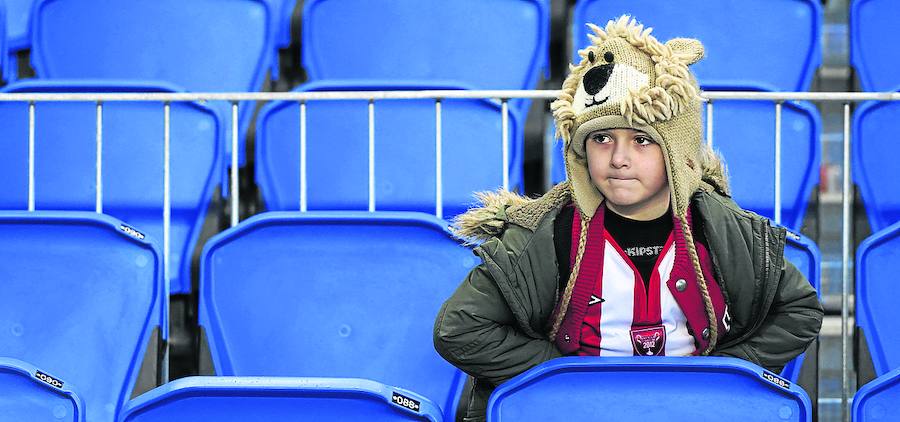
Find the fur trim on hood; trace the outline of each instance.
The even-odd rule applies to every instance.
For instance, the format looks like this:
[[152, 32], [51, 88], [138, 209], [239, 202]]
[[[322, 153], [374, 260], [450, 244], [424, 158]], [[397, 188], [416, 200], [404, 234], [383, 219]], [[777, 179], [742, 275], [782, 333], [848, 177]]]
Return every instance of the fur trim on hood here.
[[480, 203], [454, 219], [451, 231], [455, 236], [469, 245], [480, 243], [492, 237], [500, 235], [506, 227], [507, 223], [512, 223], [526, 228], [533, 231], [548, 212], [569, 202], [570, 198], [570, 187], [568, 182], [563, 182], [555, 186], [545, 194], [537, 198], [528, 198], [513, 192], [501, 190], [493, 192], [479, 192], [475, 194]]

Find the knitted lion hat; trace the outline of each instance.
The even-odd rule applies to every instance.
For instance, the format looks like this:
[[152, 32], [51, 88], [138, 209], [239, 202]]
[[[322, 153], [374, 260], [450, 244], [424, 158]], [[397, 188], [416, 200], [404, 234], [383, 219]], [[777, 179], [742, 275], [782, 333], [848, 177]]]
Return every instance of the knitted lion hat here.
[[[673, 212], [683, 228], [710, 324], [710, 344], [703, 354], [707, 354], [713, 349], [717, 337], [716, 318], [694, 245], [694, 240], [686, 218], [692, 194], [700, 187], [704, 174], [706, 148], [701, 139], [701, 103], [697, 81], [687, 66], [699, 61], [704, 56], [704, 48], [697, 39], [676, 38], [662, 43], [650, 34], [652, 30], [626, 15], [608, 22], [604, 29], [592, 24], [588, 25], [593, 32], [590, 46], [578, 52], [581, 59], [577, 65], [570, 65], [570, 74], [564, 82], [561, 93], [551, 106], [557, 126], [557, 135], [564, 140], [564, 158], [572, 196], [584, 221], [575, 262], [565, 294], [569, 296], [574, 285], [584, 250], [587, 226], [604, 197], [591, 181], [587, 165], [585, 140], [590, 133], [597, 130], [615, 128], [630, 128], [646, 132], [660, 145], [666, 168]], [[555, 337], [561, 320], [557, 320], [551, 330], [551, 337]], [[567, 308], [568, 300], [563, 300], [562, 307]]]

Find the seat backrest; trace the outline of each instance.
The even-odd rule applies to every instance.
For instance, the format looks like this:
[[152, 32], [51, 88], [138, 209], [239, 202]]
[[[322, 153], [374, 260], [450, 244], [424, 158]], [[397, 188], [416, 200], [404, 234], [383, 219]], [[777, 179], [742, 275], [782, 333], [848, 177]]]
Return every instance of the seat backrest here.
[[[593, 420], [600, 414], [606, 420], [707, 420], [713, 413], [718, 420], [763, 421], [811, 421], [811, 403], [805, 392], [797, 386], [748, 362], [733, 358], [709, 357], [641, 357], [635, 358], [599, 357], [566, 357], [552, 360], [535, 367], [498, 387], [491, 396], [488, 406], [488, 419], [494, 421]], [[550, 403], [566, 403], [564, 407], [548, 405]]]
[[[163, 241], [164, 167], [164, 112], [162, 104], [153, 102], [113, 102], [104, 102], [102, 120], [102, 199], [104, 212], [123, 220], [158, 239]], [[215, 112], [205, 106], [188, 102], [172, 102], [170, 114], [171, 253], [169, 262], [173, 292], [182, 293], [191, 291], [190, 270], [191, 258], [217, 182], [222, 173], [222, 127]], [[96, 104], [81, 102], [48, 102], [35, 104], [34, 188], [36, 210], [94, 210], [96, 193]], [[28, 190], [28, 146], [29, 128], [28, 103], [5, 102], [0, 105], [3, 137], [0, 146], [0, 209], [27, 210]], [[59, 81], [28, 81], [7, 86], [1, 92], [18, 93], [48, 92], [53, 93], [80, 92], [108, 93], [121, 92], [177, 92], [177, 87], [137, 82]]]
[[893, 102], [867, 102], [860, 106], [854, 113], [851, 143], [852, 175], [862, 197], [869, 223], [873, 232], [881, 230], [900, 220], [900, 184], [893, 182], [900, 171], [900, 165], [895, 158], [900, 150], [895, 142], [890, 141], [900, 127], [900, 104]]
[[438, 403], [451, 420], [463, 375], [436, 353], [432, 345], [433, 319], [442, 304], [476, 263], [476, 256], [451, 238], [444, 222], [426, 214], [390, 212], [267, 212], [253, 217], [209, 240], [202, 255], [199, 322], [208, 335], [213, 364], [218, 375], [261, 376], [348, 377], [369, 379], [413, 391]]
[[[775, 158], [776, 152], [775, 137], [776, 113], [774, 104], [763, 101], [722, 100], [713, 103], [713, 148], [722, 155], [728, 172], [733, 198], [742, 207], [773, 219], [775, 215]], [[820, 174], [821, 148], [819, 140], [821, 123], [819, 113], [812, 104], [803, 102], [785, 102], [782, 107], [781, 142], [781, 219], [778, 223], [799, 232], [814, 187], [818, 184]], [[718, 87], [707, 87], [711, 90], [741, 90], [736, 88]]]
[[[374, 102], [374, 181], [375, 210], [394, 210], [436, 212], [436, 113], [434, 100], [386, 100]], [[329, 101], [307, 101], [306, 143], [307, 147], [307, 201], [309, 210], [367, 210], [369, 199], [369, 122], [367, 101]], [[463, 212], [474, 200], [473, 191], [494, 190], [503, 186], [502, 112], [496, 101], [447, 99], [441, 101], [441, 147], [443, 216], [448, 217]], [[257, 124], [256, 151], [256, 179], [269, 210], [300, 210], [300, 107], [297, 102], [272, 102], [262, 109]], [[516, 113], [509, 113], [508, 128], [510, 188], [522, 187], [522, 132]], [[410, 82], [402, 86], [388, 82], [360, 85], [348, 85], [339, 81], [313, 83], [300, 87], [297, 91], [436, 89], [449, 87]]]
[[76, 422], [84, 420], [84, 405], [72, 386], [64, 381], [44, 372], [25, 362], [15, 359], [0, 357], [0, 416], [5, 420], [13, 421], [15, 420], [41, 422]]
[[[804, 275], [816, 291], [821, 299], [821, 259], [818, 247], [811, 239], [790, 232], [787, 237], [784, 252], [784, 257], [789, 261], [796, 266], [800, 273]], [[799, 378], [800, 372], [805, 357], [805, 353], [798, 356], [786, 364], [780, 375], [796, 383]]]
[[856, 265], [856, 310], [858, 324], [864, 331], [877, 376], [883, 375], [894, 369], [900, 368], [900, 338], [896, 334], [896, 322], [900, 320], [900, 309], [896, 305], [898, 297], [896, 285], [896, 265], [900, 260], [900, 221], [874, 234], [862, 242], [857, 250]]
[[37, 0], [34, 9], [32, 59], [38, 77], [48, 78], [147, 79], [171, 82], [192, 91], [232, 92], [237, 91], [256, 91], [261, 87], [272, 56], [274, 33], [270, 28], [275, 12], [266, 0], [235, 0], [231, 1], [201, 0], [186, 2], [175, 0], [162, 0], [150, 2], [98, 2], [87, 0]]
[[[722, 100], [714, 102], [713, 125], [713, 148], [721, 154], [726, 165], [733, 198], [742, 207], [773, 219], [775, 214], [775, 106], [765, 101]], [[782, 109], [781, 180], [781, 224], [793, 230], [800, 230], [812, 190], [818, 184], [821, 152], [819, 137], [821, 123], [818, 111], [811, 104], [803, 102], [785, 102]], [[561, 142], [557, 142], [553, 159], [555, 183], [562, 181], [565, 177]], [[713, 90], [739, 90], [715, 86]], [[704, 139], [706, 138], [704, 113]]]
[[900, 88], [900, 75], [895, 71], [900, 63], [900, 36], [895, 29], [895, 17], [900, 15], [900, 3], [892, 0], [853, 0], [850, 6], [849, 15], [850, 45], [850, 62], [856, 70], [863, 90], [870, 91], [894, 91]]
[[[274, 56], [275, 29], [271, 27], [278, 21], [273, 0], [196, 0], [192, 1], [166, 0], [143, 2], [98, 2], [90, 0], [36, 0], [32, 22], [33, 42], [31, 59], [38, 77], [58, 79], [136, 79], [168, 82], [193, 92], [251, 92], [260, 91]], [[246, 133], [253, 110], [253, 103], [242, 101], [240, 109], [240, 134]], [[239, 163], [243, 165], [245, 144], [241, 142], [238, 149]], [[230, 154], [231, 142], [225, 144], [225, 150]]]
[[351, 80], [452, 80], [482, 89], [533, 89], [548, 60], [549, 6], [546, 0], [499, 0], [493, 1], [469, 0], [449, 2], [438, 0], [396, 0], [388, 2], [374, 2], [366, 0], [313, 0], [304, 2], [302, 51], [304, 67], [310, 80], [334, 79]]
[[589, 44], [587, 23], [593, 23], [603, 28], [608, 20], [627, 14], [648, 26], [654, 28], [653, 35], [662, 42], [677, 37], [697, 38], [704, 44], [707, 57], [691, 67], [702, 84], [731, 85], [770, 85], [781, 91], [804, 91], [809, 89], [815, 71], [821, 62], [820, 36], [822, 21], [822, 12], [819, 0], [774, 0], [762, 2], [749, 2], [740, 0], [659, 2], [652, 0], [579, 0], [574, 8], [572, 34], [576, 51]]
[[79, 386], [79, 394], [85, 401], [85, 413], [88, 421], [113, 421], [117, 411], [129, 397], [138, 374], [144, 353], [154, 328], [162, 329], [162, 338], [167, 336], [167, 297], [162, 275], [162, 263], [158, 249], [145, 235], [116, 219], [92, 212], [47, 212], [5, 211], [0, 213], [0, 275], [3, 282], [3, 293], [0, 297], [0, 349], [3, 355], [32, 363], [53, 376]]
[[176, 422], [239, 420], [267, 421], [306, 420], [357, 421], [441, 421], [440, 409], [426, 398], [411, 392], [368, 380], [345, 378], [236, 377], [188, 377], [176, 380], [159, 387], [133, 400], [123, 411], [119, 420], [123, 422], [163, 421]]
[[857, 391], [852, 400], [851, 420], [857, 422], [887, 420], [900, 412], [900, 367], [887, 373], [864, 385]]

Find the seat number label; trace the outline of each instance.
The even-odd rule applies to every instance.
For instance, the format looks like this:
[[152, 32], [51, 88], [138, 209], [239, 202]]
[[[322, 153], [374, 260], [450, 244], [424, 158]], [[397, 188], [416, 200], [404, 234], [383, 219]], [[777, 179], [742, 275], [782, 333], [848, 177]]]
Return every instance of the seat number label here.
[[124, 225], [120, 225], [120, 230], [129, 235], [140, 240], [144, 240], [145, 236], [145, 235], [134, 229], [130, 227]]
[[56, 388], [60, 389], [63, 387], [64, 383], [60, 380], [47, 374], [40, 371], [36, 371], [35, 376], [37, 379]]
[[400, 394], [396, 392], [392, 392], [392, 401], [396, 404], [403, 407], [407, 408], [416, 412], [420, 412], [420, 402]]
[[780, 377], [767, 372], [763, 372], [762, 375], [763, 379], [775, 385], [785, 389], [790, 389], [791, 383], [788, 381]]

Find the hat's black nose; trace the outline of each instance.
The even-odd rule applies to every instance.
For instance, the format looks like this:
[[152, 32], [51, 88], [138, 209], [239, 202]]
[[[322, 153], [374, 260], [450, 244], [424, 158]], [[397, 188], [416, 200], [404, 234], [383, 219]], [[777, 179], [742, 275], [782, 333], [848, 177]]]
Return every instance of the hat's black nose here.
[[587, 93], [592, 96], [598, 93], [608, 82], [614, 67], [614, 63], [609, 63], [590, 69], [583, 78], [584, 86]]

